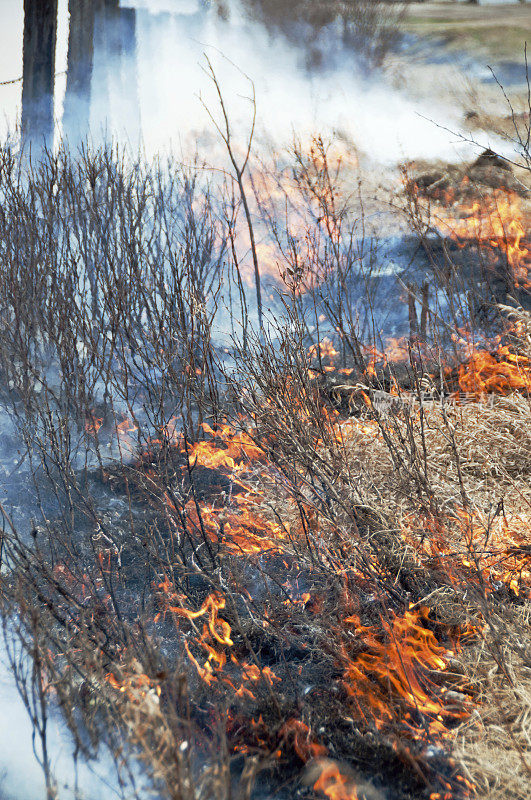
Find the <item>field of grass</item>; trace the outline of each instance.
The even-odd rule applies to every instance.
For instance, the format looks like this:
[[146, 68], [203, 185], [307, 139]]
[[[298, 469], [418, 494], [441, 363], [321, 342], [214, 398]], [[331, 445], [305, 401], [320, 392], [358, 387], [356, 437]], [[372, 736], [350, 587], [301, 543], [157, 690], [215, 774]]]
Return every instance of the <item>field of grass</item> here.
[[438, 3], [419, 3], [409, 7], [409, 11], [404, 24], [406, 31], [420, 36], [441, 39], [453, 48], [467, 51], [480, 57], [486, 56], [495, 61], [522, 61], [525, 42], [531, 32], [531, 4], [523, 3], [486, 6], [470, 4]]

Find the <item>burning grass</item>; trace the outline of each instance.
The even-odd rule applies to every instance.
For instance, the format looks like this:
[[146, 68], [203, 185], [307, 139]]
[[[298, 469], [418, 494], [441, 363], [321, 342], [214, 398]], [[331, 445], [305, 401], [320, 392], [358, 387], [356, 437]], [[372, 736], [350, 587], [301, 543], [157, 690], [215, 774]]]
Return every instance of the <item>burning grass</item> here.
[[[464, 169], [451, 167], [446, 171], [425, 172], [412, 177], [405, 170], [405, 182], [410, 204], [410, 214], [418, 230], [425, 236], [429, 230], [435, 230], [444, 240], [453, 242], [464, 254], [449, 255], [451, 249], [446, 246], [443, 261], [432, 252], [432, 257], [438, 260], [440, 269], [462, 270], [473, 282], [479, 281], [488, 285], [494, 299], [504, 302], [506, 297], [513, 297], [527, 307], [529, 294], [529, 274], [531, 259], [528, 235], [530, 217], [529, 190], [526, 185], [527, 171], [522, 179], [514, 174], [513, 165], [486, 149], [475, 162]], [[465, 257], [470, 250], [474, 253], [471, 262]]]
[[498, 189], [488, 196], [467, 206], [460, 206], [458, 210], [460, 216], [441, 220], [441, 225], [447, 225], [451, 236], [462, 247], [471, 241], [485, 252], [495, 254], [501, 251], [506, 261], [516, 288], [529, 288], [529, 271], [531, 264], [530, 252], [525, 243], [526, 229], [520, 199], [516, 193]]
[[[188, 446], [181, 436], [172, 435], [167, 443], [182, 472], [192, 468], [221, 472], [232, 487], [228, 495], [213, 501], [210, 492], [185, 502], [179, 511], [160, 484], [158, 497], [152, 487], [157, 481], [150, 476], [150, 502], [160, 502], [175, 528], [186, 530], [191, 542], [205, 536], [219, 557], [246, 558], [245, 571], [254, 589], [242, 589], [234, 562], [225, 587], [190, 607], [190, 593], [178, 593], [166, 575], [158, 587], [162, 595], [156, 619], [172, 617], [192, 669], [220, 703], [223, 696], [229, 705], [229, 741], [238, 753], [255, 753], [277, 760], [277, 770], [290, 761], [292, 751], [302, 763], [317, 758], [315, 790], [333, 798], [358, 797], [379, 792], [387, 779], [379, 776], [380, 789], [367, 783], [367, 775], [355, 779], [333, 761], [319, 761], [332, 753], [342, 761], [360, 758], [350, 748], [371, 731], [389, 743], [388, 765], [403, 763], [399, 791], [412, 780], [404, 797], [420, 793], [423, 781], [430, 797], [465, 797], [478, 789], [470, 771], [441, 753], [473, 727], [469, 719], [481, 718], [480, 690], [475, 677], [463, 664], [462, 649], [482, 647], [486, 650], [491, 634], [485, 632], [505, 604], [510, 615], [530, 590], [528, 519], [528, 398], [502, 382], [487, 387], [500, 393], [486, 404], [483, 390], [464, 405], [450, 397], [447, 403], [415, 399], [386, 416], [372, 401], [368, 386], [364, 418], [344, 418], [324, 406], [309, 372], [279, 385], [274, 380], [254, 408], [249, 400], [252, 427], [238, 431], [226, 423], [216, 428], [203, 426], [207, 439]], [[297, 697], [298, 714], [287, 726], [266, 698], [289, 705]], [[316, 672], [322, 676], [318, 696], [300, 695], [301, 686]], [[149, 450], [133, 468], [131, 477], [140, 485]], [[340, 742], [331, 727], [339, 721], [350, 726], [350, 734]], [[333, 347], [326, 343], [321, 356], [334, 357]], [[264, 644], [278, 654], [263, 660]], [[259, 721], [246, 729], [245, 714]], [[519, 649], [513, 628], [509, 646]], [[201, 487], [201, 473], [188, 481]], [[366, 758], [374, 747], [364, 741]], [[485, 469], [485, 460], [493, 460], [493, 470]], [[321, 682], [331, 680], [332, 695]], [[128, 693], [128, 683], [115, 687]]]
[[[102, 194], [121, 197], [123, 175], [112, 161], [103, 161], [87, 197], [68, 196], [78, 210], [88, 201], [91, 232], [104, 259], [94, 274], [71, 242], [80, 220], [67, 237], [62, 219], [54, 219], [67, 259], [50, 270], [41, 264], [41, 304], [26, 316], [27, 287], [18, 279], [0, 283], [0, 296], [6, 307], [2, 356], [16, 417], [25, 436], [37, 491], [50, 486], [61, 513], [52, 515], [42, 503], [42, 521], [26, 534], [4, 510], [2, 598], [7, 639], [21, 642], [20, 658], [10, 651], [40, 743], [50, 798], [56, 791], [47, 751], [47, 722], [51, 707], [60, 707], [83, 756], [90, 758], [106, 743], [114, 753], [121, 778], [139, 760], [157, 794], [172, 798], [328, 797], [332, 800], [462, 800], [523, 783], [530, 770], [524, 749], [528, 731], [528, 615], [531, 586], [530, 513], [530, 317], [523, 308], [491, 306], [496, 324], [478, 331], [476, 299], [442, 326], [440, 308], [422, 291], [420, 326], [410, 285], [408, 336], [361, 339], [350, 306], [353, 276], [370, 284], [344, 204], [338, 203], [323, 144], [303, 159], [299, 153], [294, 186], [318, 217], [302, 245], [313, 257], [304, 275], [292, 230], [276, 231], [277, 243], [290, 242], [281, 296], [284, 323], [252, 334], [238, 262], [233, 272], [242, 305], [241, 333], [227, 349], [213, 346], [215, 314], [202, 285], [208, 279], [214, 306], [223, 295], [222, 262], [236, 242], [220, 235], [208, 196], [195, 216], [194, 183], [163, 184], [137, 171], [131, 178], [114, 245], [126, 261], [122, 270], [94, 219]], [[155, 214], [158, 205], [178, 200], [186, 206], [178, 225]], [[497, 260], [502, 239], [491, 229], [476, 245]], [[81, 295], [65, 279], [74, 252], [79, 259], [77, 279], [91, 290]], [[55, 170], [39, 175], [43, 202], [58, 180]], [[30, 200], [9, 180], [6, 195], [16, 209]], [[504, 752], [499, 770], [491, 768], [498, 725]], [[22, 226], [19, 236], [33, 254], [33, 240]], [[46, 351], [53, 353], [53, 370], [41, 369]], [[50, 280], [57, 266], [67, 289]], [[172, 280], [159, 277], [160, 255]], [[372, 289], [364, 296], [370, 317]], [[3, 217], [6, 242], [12, 232]]]

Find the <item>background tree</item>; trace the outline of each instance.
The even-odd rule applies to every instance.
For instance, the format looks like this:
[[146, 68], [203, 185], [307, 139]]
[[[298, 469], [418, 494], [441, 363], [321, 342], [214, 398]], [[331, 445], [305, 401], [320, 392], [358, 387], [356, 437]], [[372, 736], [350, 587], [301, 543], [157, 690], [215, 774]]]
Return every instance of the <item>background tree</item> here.
[[55, 62], [57, 23], [57, 0], [24, 0], [23, 76], [22, 105], [22, 129], [27, 140], [31, 142], [40, 142], [48, 145], [53, 143], [54, 123], [54, 102]]

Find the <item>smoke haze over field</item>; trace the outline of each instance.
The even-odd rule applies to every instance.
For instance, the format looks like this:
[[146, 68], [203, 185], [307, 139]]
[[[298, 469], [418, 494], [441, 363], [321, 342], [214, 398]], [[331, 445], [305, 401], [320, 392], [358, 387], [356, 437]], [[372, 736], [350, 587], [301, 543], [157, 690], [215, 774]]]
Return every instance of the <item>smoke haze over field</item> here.
[[[214, 93], [202, 68], [205, 53], [212, 61], [230, 106], [236, 130], [243, 136], [249, 119], [249, 78], [254, 82], [258, 108], [258, 133], [262, 141], [279, 145], [289, 142], [294, 131], [301, 136], [312, 133], [340, 137], [379, 162], [392, 163], [411, 157], [456, 159], [470, 149], [457, 144], [456, 137], [433, 124], [440, 121], [453, 130], [459, 129], [458, 116], [449, 109], [418, 104], [388, 85], [379, 73], [366, 74], [356, 53], [344, 44], [338, 26], [327, 25], [313, 38], [307, 28], [296, 26], [290, 39], [275, 29], [267, 30], [259, 21], [251, 19], [239, 4], [232, 4], [226, 14], [215, 4], [204, 4], [196, 0], [126, 0], [119, 7], [99, 8], [85, 47], [72, 52], [72, 65], [78, 58], [77, 68], [90, 87], [90, 101], [74, 80], [67, 84], [69, 21], [67, 0], [60, 0], [57, 36], [55, 99], [55, 119], [64, 122], [64, 134], [73, 141], [86, 132], [85, 117], [96, 140], [105, 131], [137, 149], [142, 143], [148, 157], [170, 148], [188, 155], [196, 149], [210, 160], [215, 133], [199, 98], [201, 94], [210, 109], [216, 107]], [[22, 11], [18, 0], [0, 0], [3, 24], [0, 43], [0, 80], [15, 79], [22, 74]], [[20, 114], [21, 83], [0, 87], [4, 121], [13, 129]], [[69, 101], [69, 115], [63, 119], [63, 109]], [[93, 47], [93, 60], [86, 54]]]

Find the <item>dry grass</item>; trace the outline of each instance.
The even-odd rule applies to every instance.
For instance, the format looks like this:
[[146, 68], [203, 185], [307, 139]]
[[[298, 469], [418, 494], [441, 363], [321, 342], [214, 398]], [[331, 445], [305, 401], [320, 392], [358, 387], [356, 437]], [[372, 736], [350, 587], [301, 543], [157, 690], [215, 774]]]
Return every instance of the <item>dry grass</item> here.
[[[515, 651], [514, 640], [529, 653], [529, 634], [530, 630], [529, 609], [525, 608], [513, 614], [511, 618], [505, 620], [502, 628], [503, 636], [508, 636], [508, 642], [500, 645], [499, 637], [495, 636], [493, 642], [489, 630], [479, 645], [461, 656], [478, 690], [478, 706], [471, 718], [457, 730], [454, 744], [456, 756], [465, 764], [477, 788], [477, 797], [492, 800], [511, 797], [524, 800], [528, 796], [531, 777], [531, 765], [529, 761], [531, 742], [531, 665], [528, 659]], [[493, 650], [499, 657], [494, 657]]]
[[[358, 532], [368, 525], [367, 544], [394, 580], [395, 588], [407, 589], [418, 603], [426, 602], [449, 624], [473, 623], [478, 633], [478, 644], [465, 645], [458, 659], [473, 689], [475, 711], [455, 733], [453, 754], [482, 797], [527, 797], [530, 775], [527, 754], [531, 713], [529, 646], [529, 607], [525, 599], [515, 606], [500, 581], [505, 570], [522, 578], [524, 599], [529, 585], [531, 498], [529, 485], [531, 406], [527, 393], [464, 399], [422, 399], [405, 393], [395, 399], [366, 385], [363, 390], [370, 401], [367, 407], [356, 402], [361, 387], [350, 392], [351, 419], [319, 414], [319, 396], [292, 362], [288, 368], [293, 384], [267, 380], [268, 374], [278, 375], [278, 368], [252, 372], [263, 393], [251, 410], [259, 431], [267, 434], [277, 431], [279, 443], [271, 457], [292, 479], [320, 515], [320, 533], [333, 551], [338, 547], [351, 558], [346, 530], [356, 524]], [[529, 353], [530, 314], [520, 310], [509, 314], [519, 322], [519, 335], [512, 344], [524, 359]], [[256, 358], [262, 366], [273, 356], [262, 348]], [[494, 593], [482, 581], [499, 579]]]

